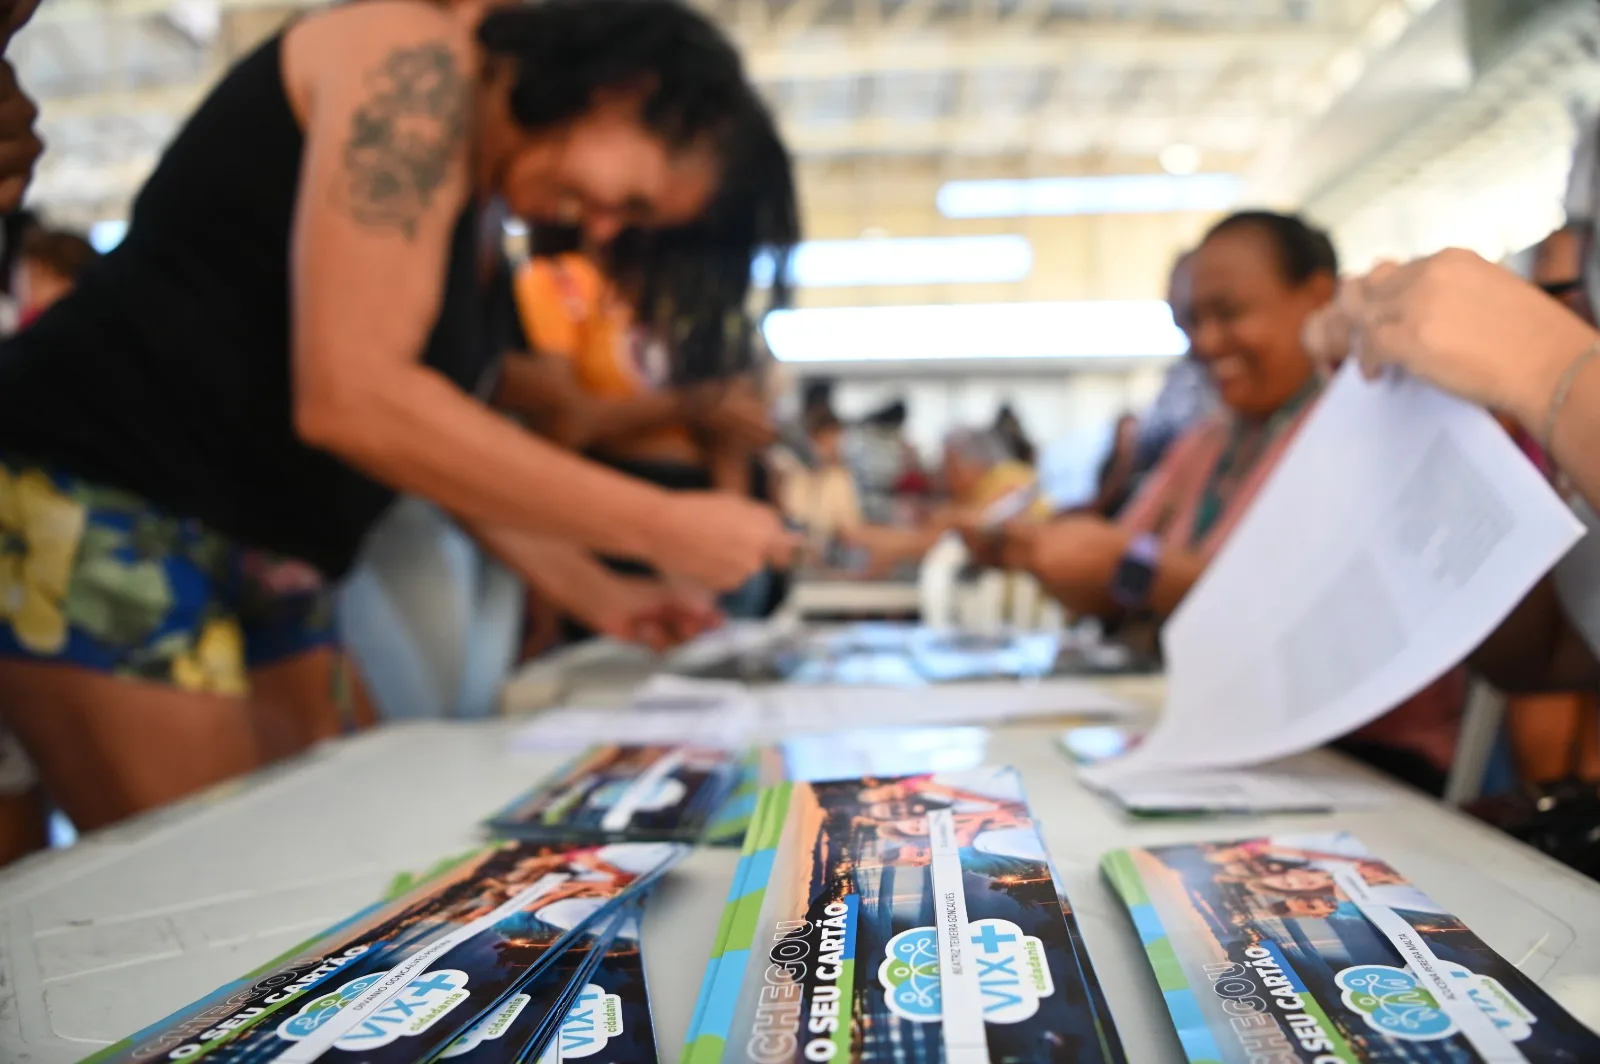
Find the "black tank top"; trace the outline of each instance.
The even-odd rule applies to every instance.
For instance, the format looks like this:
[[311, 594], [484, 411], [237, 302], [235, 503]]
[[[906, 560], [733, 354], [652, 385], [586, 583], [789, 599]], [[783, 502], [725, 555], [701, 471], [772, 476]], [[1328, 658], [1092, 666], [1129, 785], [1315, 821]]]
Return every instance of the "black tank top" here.
[[[139, 494], [178, 515], [199, 519], [243, 543], [300, 558], [337, 577], [350, 567], [363, 536], [393, 500], [394, 493], [330, 455], [301, 443], [293, 429], [291, 408], [289, 246], [304, 141], [282, 83], [281, 38], [274, 38], [235, 66], [172, 142], [136, 201], [125, 240], [83, 277], [75, 292], [52, 308], [29, 330], [0, 347], [0, 446], [15, 459], [34, 461]], [[468, 207], [454, 229], [441, 309], [422, 360], [468, 392], [481, 387], [499, 355], [486, 334], [473, 208]]]

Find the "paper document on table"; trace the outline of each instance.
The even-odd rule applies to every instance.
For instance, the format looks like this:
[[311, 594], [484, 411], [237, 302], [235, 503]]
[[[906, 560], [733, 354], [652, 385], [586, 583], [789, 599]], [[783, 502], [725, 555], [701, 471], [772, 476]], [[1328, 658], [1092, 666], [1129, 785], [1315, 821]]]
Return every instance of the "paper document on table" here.
[[666, 673], [659, 673], [651, 676], [635, 689], [630, 705], [637, 710], [668, 710], [673, 711], [726, 709], [730, 707], [748, 709], [753, 706], [752, 696], [745, 685], [735, 680], [706, 679], [678, 676]]
[[777, 737], [790, 734], [863, 728], [999, 723], [1003, 721], [1063, 717], [1116, 718], [1138, 713], [1140, 708], [1112, 696], [1090, 683], [1074, 680], [1044, 680], [1033, 682], [1006, 681], [959, 683], [911, 688], [875, 687], [776, 687], [761, 694], [763, 728]]
[[627, 709], [611, 710], [580, 707], [564, 707], [546, 711], [511, 736], [511, 746], [521, 750], [579, 750], [601, 742], [625, 742], [638, 745], [683, 744], [736, 748], [745, 744], [752, 723], [748, 715], [721, 710], [668, 711]]
[[1263, 763], [1320, 745], [1377, 718], [1465, 659], [1581, 535], [1581, 525], [1490, 415], [1411, 379], [1366, 382], [1351, 364], [1332, 382], [1249, 511], [1170, 622], [1162, 636], [1168, 671], [1168, 700], [1157, 726], [1129, 756], [1084, 770], [1085, 780], [1159, 768], [1216, 768]]
[[1324, 811], [1379, 808], [1392, 799], [1384, 789], [1368, 780], [1336, 777], [1316, 778], [1283, 771], [1254, 770], [1185, 771], [1114, 777], [1105, 782], [1104, 792], [1130, 812], [1147, 815], [1318, 812]]
[[733, 620], [670, 652], [665, 663], [667, 667], [678, 672], [689, 672], [726, 660], [769, 653], [775, 645], [795, 637], [794, 624], [776, 621]]
[[745, 745], [757, 722], [757, 705], [742, 685], [728, 682], [689, 680], [658, 675], [639, 688], [630, 707], [623, 709], [565, 707], [545, 711], [511, 736], [514, 749], [582, 749], [599, 742], [623, 742], [639, 745], [679, 743], [734, 748]]

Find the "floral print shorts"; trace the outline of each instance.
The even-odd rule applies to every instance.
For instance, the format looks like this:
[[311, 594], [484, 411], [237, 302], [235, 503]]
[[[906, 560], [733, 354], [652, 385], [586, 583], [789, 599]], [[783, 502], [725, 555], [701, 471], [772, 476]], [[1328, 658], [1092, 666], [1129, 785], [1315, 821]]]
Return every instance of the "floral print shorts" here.
[[0, 658], [53, 661], [191, 690], [236, 696], [248, 694], [248, 669], [336, 643], [331, 594], [320, 575], [308, 565], [245, 548], [195, 520], [176, 517], [132, 493], [0, 454]]

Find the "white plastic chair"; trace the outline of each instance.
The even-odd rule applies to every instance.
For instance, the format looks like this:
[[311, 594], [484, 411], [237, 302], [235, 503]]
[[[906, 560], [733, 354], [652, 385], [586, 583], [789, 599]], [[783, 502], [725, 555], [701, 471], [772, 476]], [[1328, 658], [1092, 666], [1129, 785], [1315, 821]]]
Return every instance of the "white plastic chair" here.
[[1485, 681], [1474, 677], [1469, 687], [1466, 704], [1463, 709], [1460, 732], [1455, 755], [1447, 777], [1443, 798], [1447, 804], [1462, 805], [1481, 797], [1489, 765], [1501, 736], [1506, 703], [1505, 697]]
[[959, 577], [968, 560], [968, 553], [960, 537], [952, 533], [944, 536], [923, 556], [918, 573], [918, 588], [920, 603], [921, 624], [937, 628], [952, 628], [958, 624], [958, 606], [957, 601]]
[[951, 533], [942, 538], [924, 557], [918, 576], [922, 623], [931, 627], [956, 628], [982, 634], [993, 634], [1004, 630], [1025, 631], [1060, 631], [1066, 627], [1066, 615], [1031, 576], [1021, 573], [983, 572], [974, 581], [963, 582], [960, 577], [970, 557], [960, 538]]

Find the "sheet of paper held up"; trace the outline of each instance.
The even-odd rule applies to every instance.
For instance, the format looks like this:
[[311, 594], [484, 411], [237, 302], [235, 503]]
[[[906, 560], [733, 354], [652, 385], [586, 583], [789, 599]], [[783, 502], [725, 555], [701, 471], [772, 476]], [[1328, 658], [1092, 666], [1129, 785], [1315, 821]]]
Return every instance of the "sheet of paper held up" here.
[[1169, 692], [1156, 727], [1132, 754], [1082, 770], [1087, 782], [1144, 771], [1253, 765], [1310, 749], [1356, 729], [1398, 705], [1468, 656], [1581, 535], [1580, 523], [1488, 414], [1411, 379], [1364, 381], [1352, 364], [1333, 381], [1247, 515], [1164, 630]]

